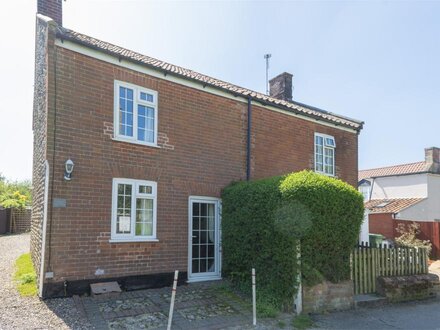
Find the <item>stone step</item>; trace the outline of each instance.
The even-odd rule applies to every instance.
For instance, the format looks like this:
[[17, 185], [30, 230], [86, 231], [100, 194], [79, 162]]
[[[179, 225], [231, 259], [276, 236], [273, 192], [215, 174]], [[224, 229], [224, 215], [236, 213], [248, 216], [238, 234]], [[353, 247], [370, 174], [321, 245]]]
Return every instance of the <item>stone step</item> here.
[[388, 301], [386, 297], [381, 296], [374, 294], [362, 294], [360, 295], [355, 295], [354, 300], [355, 304], [355, 308], [366, 307], [374, 307], [381, 306], [388, 303]]

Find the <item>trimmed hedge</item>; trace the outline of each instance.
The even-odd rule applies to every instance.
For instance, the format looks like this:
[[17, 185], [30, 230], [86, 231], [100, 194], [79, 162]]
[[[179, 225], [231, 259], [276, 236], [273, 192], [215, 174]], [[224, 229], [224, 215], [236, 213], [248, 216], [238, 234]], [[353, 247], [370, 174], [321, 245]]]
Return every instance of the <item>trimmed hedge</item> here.
[[279, 186], [283, 201], [292, 201], [303, 204], [311, 212], [312, 226], [301, 239], [301, 251], [304, 277], [306, 284], [314, 284], [319, 281], [314, 275], [319, 274], [331, 282], [339, 282], [350, 278], [350, 271], [349, 258], [353, 247], [358, 240], [364, 212], [363, 197], [354, 187], [340, 180], [322, 175], [309, 171], [303, 171], [286, 176]]
[[250, 268], [256, 268], [259, 295], [279, 307], [292, 306], [294, 295], [297, 289], [298, 262], [297, 257], [297, 243], [301, 240], [301, 269], [305, 283], [310, 285], [319, 282], [324, 278], [333, 282], [345, 280], [350, 277], [349, 256], [352, 248], [357, 241], [363, 217], [363, 199], [361, 194], [353, 187], [339, 180], [308, 171], [303, 171], [285, 176], [247, 182], [234, 183], [224, 189], [222, 196], [223, 206], [222, 214], [223, 250], [223, 274], [241, 287], [250, 288]]
[[295, 245], [295, 239], [277, 230], [274, 225], [275, 221], [274, 212], [280, 206], [281, 194], [279, 188], [281, 177], [255, 181], [235, 183], [227, 187], [222, 194], [222, 242], [223, 264], [222, 273], [246, 291], [250, 290], [251, 272], [252, 267], [256, 269], [258, 292], [258, 298], [263, 297], [277, 308], [292, 302], [292, 298], [296, 290], [296, 278], [298, 273], [297, 256]]

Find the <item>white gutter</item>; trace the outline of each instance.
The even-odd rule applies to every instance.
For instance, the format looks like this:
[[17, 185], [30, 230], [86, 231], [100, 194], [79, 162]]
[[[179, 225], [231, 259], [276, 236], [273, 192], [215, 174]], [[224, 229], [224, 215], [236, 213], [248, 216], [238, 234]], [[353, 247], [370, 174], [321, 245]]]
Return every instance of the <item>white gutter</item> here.
[[48, 203], [49, 183], [49, 164], [47, 160], [45, 162], [45, 174], [44, 197], [44, 209], [43, 213], [42, 234], [41, 252], [40, 261], [39, 286], [39, 297], [42, 298], [43, 296], [44, 269], [45, 259], [46, 242], [47, 220]]

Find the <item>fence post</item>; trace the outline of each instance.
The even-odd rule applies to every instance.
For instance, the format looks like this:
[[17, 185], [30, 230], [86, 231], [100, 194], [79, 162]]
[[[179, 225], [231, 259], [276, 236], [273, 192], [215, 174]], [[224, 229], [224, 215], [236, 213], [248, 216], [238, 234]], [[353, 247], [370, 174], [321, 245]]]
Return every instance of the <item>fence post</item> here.
[[298, 291], [296, 296], [294, 300], [295, 308], [297, 315], [301, 314], [303, 309], [302, 298], [302, 285], [301, 258], [301, 247], [300, 242], [298, 242], [297, 251], [297, 257], [298, 263], [297, 261], [298, 269], [298, 274], [297, 278], [298, 284]]
[[373, 264], [372, 268], [373, 276], [372, 280], [373, 282], [373, 292], [376, 292], [376, 287], [377, 269], [377, 248], [373, 248], [372, 250], [373, 256], [372, 255]]
[[358, 294], [359, 292], [358, 284], [359, 286], [358, 277], [358, 248], [355, 248], [352, 254], [353, 256], [353, 272], [354, 290], [355, 294]]
[[178, 275], [179, 271], [177, 270], [176, 270], [174, 275], [174, 279], [172, 293], [170, 306], [168, 323], [167, 328], [167, 330], [169, 330], [171, 329], [173, 314], [175, 298], [177, 285]]
[[424, 253], [425, 259], [424, 268], [426, 275], [429, 271], [428, 266], [428, 260], [429, 258], [428, 251], [425, 247], [424, 249]]
[[253, 324], [255, 327], [256, 323], [256, 291], [255, 268], [252, 268], [252, 293], [253, 311]]

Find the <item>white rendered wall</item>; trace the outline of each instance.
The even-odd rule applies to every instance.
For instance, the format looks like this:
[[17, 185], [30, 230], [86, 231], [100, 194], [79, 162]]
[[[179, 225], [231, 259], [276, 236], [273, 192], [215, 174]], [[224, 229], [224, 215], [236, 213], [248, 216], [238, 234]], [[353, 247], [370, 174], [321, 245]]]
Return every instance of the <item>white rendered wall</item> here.
[[427, 175], [428, 185], [428, 199], [416, 204], [415, 205], [400, 212], [396, 217], [401, 219], [410, 220], [431, 221], [440, 220], [440, 175], [430, 174]]
[[405, 198], [424, 198], [428, 197], [428, 174], [418, 174], [397, 176], [376, 178], [374, 181], [372, 188], [372, 195], [371, 199], [382, 199]]

